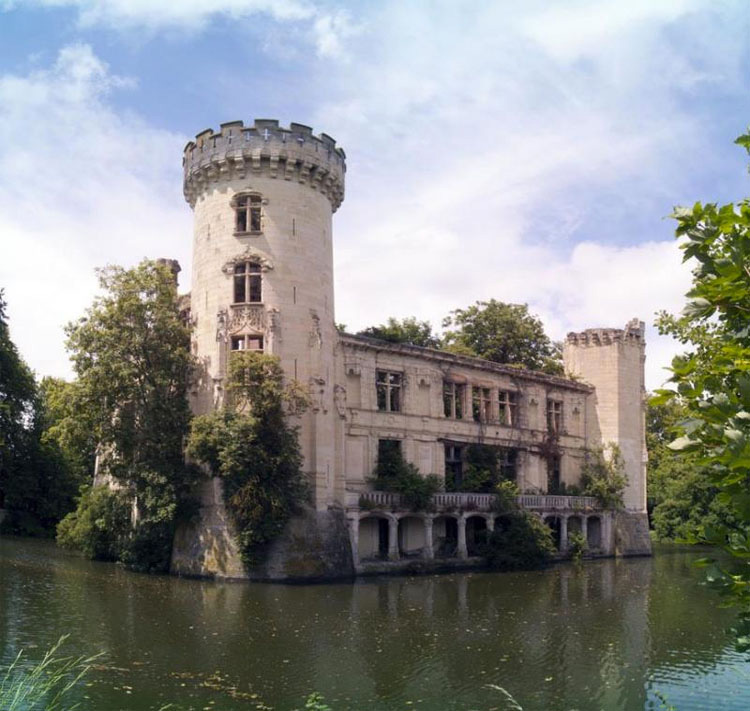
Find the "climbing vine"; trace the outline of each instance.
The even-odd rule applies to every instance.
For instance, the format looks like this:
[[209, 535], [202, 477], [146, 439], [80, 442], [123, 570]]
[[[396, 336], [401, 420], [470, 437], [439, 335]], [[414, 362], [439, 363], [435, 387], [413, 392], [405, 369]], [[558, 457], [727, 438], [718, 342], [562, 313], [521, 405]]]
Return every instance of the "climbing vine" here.
[[187, 446], [188, 456], [207, 467], [213, 476], [222, 477], [225, 504], [233, 526], [244, 564], [248, 567], [261, 563], [269, 546], [282, 532], [287, 522], [299, 509], [308, 494], [302, 472], [302, 460], [297, 437], [297, 428], [289, 423], [288, 415], [301, 414], [307, 405], [306, 395], [297, 383], [284, 384], [282, 369], [277, 358], [268, 355], [248, 351], [232, 353], [227, 388], [227, 401], [224, 408], [216, 412], [194, 418]]

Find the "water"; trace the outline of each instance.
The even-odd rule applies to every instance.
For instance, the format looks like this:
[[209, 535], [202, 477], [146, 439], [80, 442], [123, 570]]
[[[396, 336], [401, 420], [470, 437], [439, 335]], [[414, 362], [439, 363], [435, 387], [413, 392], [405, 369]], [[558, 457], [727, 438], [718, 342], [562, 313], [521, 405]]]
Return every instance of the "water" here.
[[543, 572], [384, 578], [349, 584], [298, 586], [208, 582], [133, 574], [111, 564], [88, 562], [60, 551], [48, 543], [0, 537], [0, 660], [7, 663], [22, 647], [35, 656], [68, 632], [67, 653], [106, 653], [79, 693], [86, 709], [145, 711], [173, 702], [180, 709], [301, 709], [307, 692], [319, 690], [336, 711], [347, 709], [451, 711], [515, 709], [511, 697], [526, 711], [658, 709], [657, 691], [679, 710], [750, 709], [750, 663], [733, 651], [728, 631], [734, 613], [717, 607], [715, 595], [698, 584], [702, 573], [690, 565], [699, 554], [686, 549], [661, 549], [653, 559], [597, 561], [583, 566], [560, 565]]

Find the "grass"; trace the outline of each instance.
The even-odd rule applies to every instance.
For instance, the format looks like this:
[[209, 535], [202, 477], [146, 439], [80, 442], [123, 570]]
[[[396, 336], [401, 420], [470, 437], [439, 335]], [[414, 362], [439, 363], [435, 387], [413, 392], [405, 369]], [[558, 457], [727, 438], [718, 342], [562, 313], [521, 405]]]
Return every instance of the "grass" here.
[[0, 670], [0, 710], [5, 711], [74, 711], [81, 703], [72, 701], [71, 692], [89, 669], [92, 663], [99, 655], [91, 657], [79, 657], [61, 656], [58, 651], [68, 636], [64, 635], [47, 651], [39, 662], [33, 663], [27, 662], [22, 649], [6, 670]]

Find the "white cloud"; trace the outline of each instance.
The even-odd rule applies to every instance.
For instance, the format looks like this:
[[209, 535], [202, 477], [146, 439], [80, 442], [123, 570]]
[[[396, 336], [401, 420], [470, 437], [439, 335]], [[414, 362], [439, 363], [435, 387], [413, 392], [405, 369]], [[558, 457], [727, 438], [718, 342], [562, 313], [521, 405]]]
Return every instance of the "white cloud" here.
[[135, 115], [113, 111], [107, 100], [107, 92], [129, 86], [130, 82], [112, 74], [87, 45], [72, 45], [61, 50], [53, 67], [24, 76], [0, 75], [0, 285], [5, 288], [13, 337], [32, 367], [42, 374], [64, 374], [68, 372], [63, 346], [62, 324], [79, 316], [91, 300], [96, 283], [93, 268], [109, 263], [134, 264], [143, 257], [176, 256], [185, 265], [189, 256], [190, 211], [180, 198], [182, 136], [152, 128]]
[[[394, 0], [353, 10], [294, 2], [278, 5], [280, 16], [251, 0], [174, 4], [34, 0], [79, 7], [81, 21], [105, 26], [200, 29], [214, 17], [264, 11], [282, 22], [304, 22], [320, 54], [336, 60], [316, 67], [297, 46], [289, 48], [300, 96], [284, 95], [287, 116], [335, 136], [349, 155], [346, 201], [335, 219], [337, 319], [357, 329], [390, 317], [414, 315], [438, 323], [451, 309], [489, 298], [529, 303], [555, 338], [591, 326], [622, 326], [635, 315], [650, 324], [657, 309], [679, 310], [689, 280], [663, 217], [680, 194], [697, 199], [690, 171], [717, 158], [690, 93], [708, 75], [716, 86], [735, 86], [743, 47], [726, 16], [703, 13], [700, 2], [630, 3], [599, 24], [600, 3], [572, 2], [550, 8], [549, 3], [405, 3]], [[39, 370], [60, 369], [53, 345], [61, 340], [59, 324], [77, 315], [91, 299], [91, 266], [108, 262], [134, 263], [142, 256], [177, 256], [187, 267], [191, 213], [181, 200], [179, 156], [184, 138], [154, 128], [137, 115], [113, 111], [108, 95], [128, 88], [128, 80], [116, 77], [85, 45], [64, 49], [54, 67], [24, 76], [0, 76], [0, 236], [4, 243], [0, 280], [9, 282], [12, 323], [22, 348]], [[28, 274], [31, 259], [54, 260], [69, 287], [52, 305]], [[648, 330], [648, 387], [656, 387], [675, 345]], [[689, 21], [702, 27], [699, 57], [690, 51], [696, 44], [667, 41], [676, 24]], [[233, 87], [243, 87], [241, 71], [227, 69]], [[291, 31], [285, 44], [310, 47]]]
[[[358, 34], [358, 29], [347, 10], [327, 11], [309, 0], [181, 0], [171, 1], [149, 0], [25, 0], [24, 7], [59, 8], [71, 8], [77, 11], [78, 23], [81, 28], [103, 27], [121, 32], [139, 31], [156, 32], [175, 29], [185, 32], [198, 32], [205, 29], [211, 22], [220, 18], [238, 21], [238, 29], [242, 29], [242, 22], [255, 15], [264, 15], [278, 22], [305, 22], [309, 27], [309, 37], [315, 46], [318, 56], [339, 59], [345, 56], [344, 42]], [[13, 10], [21, 5], [15, 0], [0, 0], [0, 10]]]

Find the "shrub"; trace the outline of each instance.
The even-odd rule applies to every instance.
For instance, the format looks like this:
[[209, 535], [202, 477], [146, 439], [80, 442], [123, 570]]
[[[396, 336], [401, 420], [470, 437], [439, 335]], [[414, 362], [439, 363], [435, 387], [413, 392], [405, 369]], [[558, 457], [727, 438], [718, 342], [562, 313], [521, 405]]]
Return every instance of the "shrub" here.
[[490, 567], [499, 570], [515, 570], [532, 569], [542, 567], [551, 557], [555, 551], [551, 530], [540, 518], [529, 512], [515, 508], [496, 518], [494, 531], [488, 536], [487, 541], [480, 551]]
[[131, 529], [131, 507], [128, 495], [123, 491], [115, 491], [106, 486], [97, 486], [83, 492], [76, 510], [66, 515], [57, 526], [57, 543], [64, 547], [83, 551], [88, 557], [99, 560], [119, 560], [123, 552], [127, 548]]
[[517, 510], [518, 509], [517, 498], [520, 492], [518, 486], [513, 481], [505, 480], [496, 485], [495, 492], [497, 497], [494, 506], [494, 510], [500, 513]]
[[434, 473], [423, 477], [416, 466], [404, 460], [400, 447], [388, 447], [381, 449], [376, 467], [370, 480], [376, 490], [393, 492], [401, 495], [405, 504], [413, 511], [427, 510], [431, 507], [431, 496], [440, 490], [441, 481]]
[[587, 543], [586, 539], [582, 533], [578, 531], [573, 531], [568, 534], [568, 550], [573, 560], [577, 562], [581, 560], [587, 549]]
[[604, 509], [618, 509], [623, 507], [623, 493], [628, 481], [624, 471], [624, 463], [620, 449], [616, 444], [610, 443], [604, 447], [588, 451], [582, 470], [581, 481], [582, 495], [595, 497]]

